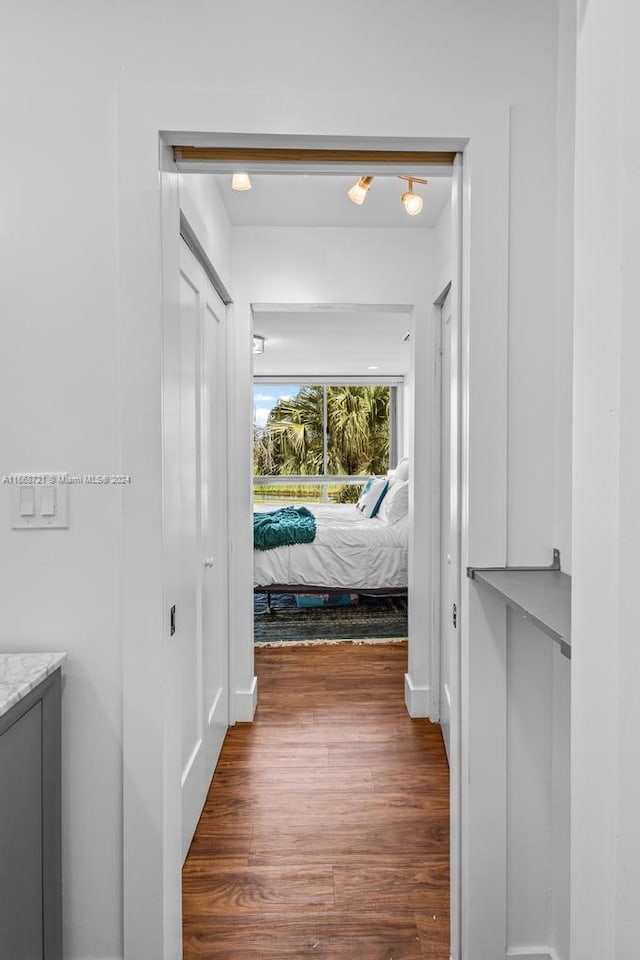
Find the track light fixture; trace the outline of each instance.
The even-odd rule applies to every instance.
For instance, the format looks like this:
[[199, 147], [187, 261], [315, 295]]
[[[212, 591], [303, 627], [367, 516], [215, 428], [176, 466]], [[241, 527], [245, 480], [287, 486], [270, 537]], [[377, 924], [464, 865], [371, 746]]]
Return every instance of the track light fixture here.
[[250, 190], [252, 186], [249, 175], [246, 173], [234, 173], [232, 177], [232, 189], [238, 191], [243, 191]]
[[363, 176], [348, 190], [348, 198], [358, 205], [362, 205], [373, 180], [373, 176]]
[[423, 207], [423, 198], [413, 192], [413, 180], [409, 177], [409, 190], [404, 193], [401, 198], [402, 203], [406, 211], [409, 215], [414, 216], [420, 213]]
[[[399, 175], [399, 179], [408, 181], [409, 189], [402, 194], [401, 201], [407, 213], [412, 216], [419, 214], [423, 208], [423, 198], [413, 192], [413, 183], [420, 183], [426, 185], [428, 181], [418, 177], [411, 177], [403, 175]], [[356, 205], [362, 205], [370, 188], [373, 178], [372, 176], [363, 176], [348, 190], [348, 196]]]

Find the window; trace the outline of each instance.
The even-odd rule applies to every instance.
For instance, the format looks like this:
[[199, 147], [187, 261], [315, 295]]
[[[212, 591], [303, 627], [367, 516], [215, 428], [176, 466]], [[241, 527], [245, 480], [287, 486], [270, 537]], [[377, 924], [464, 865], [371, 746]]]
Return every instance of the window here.
[[358, 499], [363, 484], [345, 478], [386, 474], [393, 452], [396, 385], [376, 383], [270, 383], [262, 381], [254, 385], [254, 423], [253, 448], [254, 498], [261, 501], [268, 500], [278, 501], [295, 499], [349, 502]]

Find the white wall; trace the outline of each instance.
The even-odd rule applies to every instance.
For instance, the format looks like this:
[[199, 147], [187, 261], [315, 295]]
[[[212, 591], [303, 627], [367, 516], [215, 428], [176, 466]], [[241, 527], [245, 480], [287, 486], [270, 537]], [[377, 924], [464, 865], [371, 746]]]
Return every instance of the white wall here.
[[[552, 329], [539, 287], [553, 273], [555, 205], [555, 2], [512, 0], [353, 3], [349, 14], [363, 23], [355, 46], [339, 0], [312, 1], [303, 20], [293, 0], [245, 4], [245, 27], [238, 31], [236, 4], [203, 2], [90, 5], [71, 0], [53, 5], [39, 1], [11, 10], [2, 58], [5, 129], [11, 132], [11, 149], [3, 151], [2, 316], [1, 470], [46, 469], [101, 472], [136, 468], [132, 490], [73, 490], [71, 531], [1, 537], [2, 648], [69, 650], [64, 696], [65, 936], [67, 960], [109, 960], [122, 956], [121, 877], [121, 637], [135, 630], [139, 664], [155, 684], [164, 628], [160, 553], [160, 273], [157, 130], [183, 129], [341, 135], [471, 137], [474, 168], [473, 216], [470, 235], [472, 312], [469, 541], [473, 562], [500, 562], [505, 555], [501, 341], [508, 322], [513, 332], [509, 353], [512, 450], [509, 463], [509, 558], [546, 561], [554, 539], [553, 494], [542, 465], [556, 472], [544, 440], [555, 433], [555, 411], [547, 399], [531, 401], [550, 386], [545, 361]], [[139, 843], [158, 846], [162, 813], [150, 805], [161, 751], [152, 691], [139, 686], [140, 708], [148, 725], [145, 763], [124, 771], [141, 793], [139, 821], [150, 825]], [[139, 868], [142, 881], [127, 894], [130, 914], [145, 918], [154, 959], [163, 869], [162, 849]], [[470, 877], [478, 876], [468, 914], [482, 913], [477, 895], [494, 836], [494, 824], [471, 854]], [[511, 107], [512, 210], [507, 208], [503, 131]], [[469, 648], [484, 657], [485, 626], [476, 620], [469, 607]], [[494, 947], [499, 906], [488, 914], [477, 955]], [[480, 723], [473, 749], [485, 733]], [[239, 480], [242, 497], [249, 482]]]
[[[0, 473], [46, 470], [76, 473], [126, 473], [119, 442], [120, 399], [117, 371], [116, 210], [114, 192], [115, 149], [105, 93], [97, 94], [95, 111], [90, 102], [101, 82], [103, 65], [96, 50], [95, 74], [87, 61], [94, 57], [79, 41], [79, 61], [71, 68], [72, 37], [59, 37], [61, 21], [42, 5], [43, 20], [38, 27], [17, 16], [4, 32], [2, 64], [11, 72], [13, 55], [24, 56], [29, 49], [40, 66], [12, 95], [9, 77], [3, 77], [3, 113], [15, 137], [16, 155], [2, 160], [2, 261], [0, 348]], [[70, 490], [70, 530], [10, 532], [7, 487], [0, 494], [1, 650], [67, 650], [62, 699], [64, 940], [68, 958], [119, 957], [122, 950], [122, 782], [121, 587], [120, 556], [123, 500], [129, 495], [126, 488], [86, 486]], [[68, 51], [53, 64], [46, 51], [50, 41]], [[69, 161], [62, 143], [79, 147], [79, 167]], [[52, 149], [45, 165], [37, 159], [38, 144], [47, 141]], [[84, 67], [92, 78], [86, 85], [74, 83], [73, 74]]]
[[[572, 520], [572, 400], [573, 378], [573, 249], [576, 35], [576, 0], [560, 0], [558, 7], [558, 100], [556, 118], [557, 151], [556, 212], [556, 303], [555, 406], [556, 428], [554, 502], [555, 506], [554, 545], [560, 550], [562, 570], [572, 574], [571, 526]], [[559, 960], [569, 960], [570, 955], [571, 789], [571, 665], [554, 646], [551, 679], [553, 698], [550, 706], [552, 722], [551, 839], [551, 866], [550, 941]]]
[[409, 228], [253, 227], [234, 227], [232, 231], [233, 243], [233, 278], [237, 316], [244, 314], [249, 303], [414, 303], [424, 311], [430, 287], [430, 230]]
[[558, 0], [558, 101], [556, 115], [557, 152], [556, 211], [557, 230], [556, 235], [555, 287], [556, 309], [555, 401], [556, 421], [555, 474], [555, 518], [554, 545], [560, 550], [562, 567], [570, 575], [572, 567], [571, 544], [571, 496], [573, 351], [574, 265], [573, 257], [574, 231], [575, 86], [576, 80], [576, 0]]
[[[640, 647], [637, 641], [637, 597], [640, 568], [640, 464], [638, 438], [640, 399], [637, 360], [639, 353], [640, 278], [637, 267], [640, 256], [640, 116], [637, 109], [640, 69], [636, 48], [640, 29], [640, 7], [629, 0], [592, 0], [578, 5], [575, 233], [574, 426], [572, 741], [572, 952], [575, 957], [627, 960], [640, 955], [640, 840], [640, 768], [638, 762]], [[616, 146], [605, 176], [599, 151], [603, 143]]]
[[[558, 101], [555, 119], [558, 153], [538, 151], [534, 158], [519, 158], [512, 143], [511, 164], [522, 168], [533, 160], [528, 175], [535, 179], [546, 169], [549, 183], [553, 167], [556, 171], [555, 196], [544, 196], [516, 177], [511, 182], [512, 242], [508, 372], [507, 563], [512, 564], [550, 564], [553, 545], [561, 549], [563, 570], [571, 571], [571, 472], [572, 296], [573, 126], [575, 54], [575, 16], [571, 0], [563, 0], [558, 6], [558, 43], [548, 50], [548, 69], [558, 74]], [[544, 635], [509, 612], [506, 623], [507, 859], [507, 951], [554, 947], [559, 960], [569, 960], [569, 748], [570, 666]], [[451, 207], [447, 204], [435, 225], [433, 249], [434, 297], [452, 277], [451, 246]], [[536, 257], [532, 246], [545, 228], [552, 231], [548, 249], [537, 259], [536, 274], [527, 281], [524, 276]], [[514, 110], [512, 138], [521, 121]]]
[[507, 678], [508, 740], [508, 883], [507, 948], [548, 945], [550, 938], [549, 894], [551, 889], [551, 835], [552, 813], [551, 801], [552, 733], [553, 719], [549, 687], [552, 674], [553, 645], [543, 633], [508, 610]]
[[224, 203], [222, 199], [217, 181], [213, 177], [202, 174], [190, 174], [179, 176], [179, 191], [180, 205], [223, 283], [229, 288], [232, 282], [231, 265], [231, 226]]
[[433, 300], [440, 295], [447, 283], [451, 282], [453, 278], [453, 272], [456, 266], [452, 261], [452, 214], [451, 199], [445, 205], [433, 229]]

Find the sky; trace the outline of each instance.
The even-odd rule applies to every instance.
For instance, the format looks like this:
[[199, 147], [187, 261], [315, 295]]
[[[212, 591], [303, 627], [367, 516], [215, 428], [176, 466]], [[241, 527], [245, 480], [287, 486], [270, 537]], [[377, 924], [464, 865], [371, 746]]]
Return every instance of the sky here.
[[287, 385], [277, 385], [259, 384], [254, 387], [254, 421], [256, 426], [263, 428], [270, 412], [274, 405], [281, 399], [288, 399], [295, 395], [299, 390], [299, 386]]

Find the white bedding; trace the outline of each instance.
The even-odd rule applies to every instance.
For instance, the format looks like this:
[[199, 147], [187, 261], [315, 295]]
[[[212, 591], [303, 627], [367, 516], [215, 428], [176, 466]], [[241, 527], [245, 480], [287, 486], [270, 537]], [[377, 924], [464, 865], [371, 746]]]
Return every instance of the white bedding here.
[[254, 586], [267, 586], [274, 584], [297, 586], [319, 586], [360, 589], [402, 588], [407, 586], [407, 538], [408, 520], [406, 516], [394, 524], [388, 525], [376, 518], [371, 519], [363, 517], [353, 504], [306, 504], [316, 518], [316, 538], [312, 543], [278, 547], [267, 551], [254, 550]]

